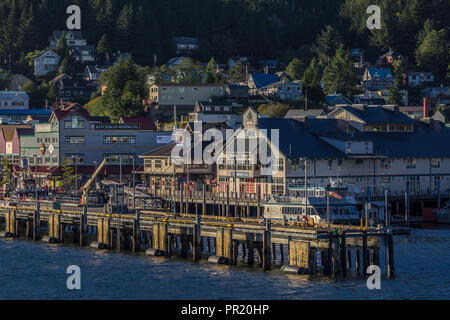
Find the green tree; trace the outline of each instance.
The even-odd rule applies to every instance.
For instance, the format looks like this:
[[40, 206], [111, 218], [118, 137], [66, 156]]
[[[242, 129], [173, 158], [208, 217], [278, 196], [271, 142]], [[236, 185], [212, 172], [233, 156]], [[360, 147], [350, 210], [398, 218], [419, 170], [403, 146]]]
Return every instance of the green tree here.
[[231, 69], [230, 73], [231, 77], [231, 81], [234, 82], [242, 81], [245, 79], [246, 75], [246, 68], [245, 64], [241, 61], [240, 60], [236, 62]]
[[27, 54], [25, 58], [26, 61], [29, 67], [33, 67], [34, 65], [34, 60], [37, 56], [41, 54], [41, 51], [39, 50], [35, 50], [28, 53]]
[[67, 56], [69, 52], [69, 48], [67, 44], [66, 36], [65, 32], [63, 32], [54, 51], [57, 54], [63, 59]]
[[395, 80], [393, 87], [390, 90], [389, 97], [388, 97], [390, 105], [391, 104], [400, 105], [401, 103], [401, 98], [399, 92], [399, 81]]
[[301, 79], [306, 68], [307, 67], [303, 61], [297, 58], [294, 58], [289, 64], [286, 68], [286, 72], [291, 76], [293, 80], [299, 80]]
[[213, 56], [206, 67], [206, 83], [215, 83], [217, 82], [216, 63], [216, 62]]
[[71, 60], [67, 55], [62, 61], [59, 69], [60, 73], [63, 73], [68, 75], [72, 75], [74, 71], [73, 64], [73, 63]]
[[272, 118], [283, 118], [286, 114], [292, 107], [288, 105], [284, 104], [263, 104], [259, 106], [257, 110], [259, 114], [267, 115], [268, 116]]
[[334, 57], [329, 66], [324, 69], [324, 73], [322, 79], [325, 86], [325, 94], [341, 93], [349, 97], [353, 95], [355, 91], [355, 87], [357, 83], [357, 79], [350, 56], [348, 50], [347, 52], [341, 44], [336, 52]]
[[11, 183], [12, 177], [12, 166], [10, 161], [6, 158], [2, 158], [1, 164], [2, 166], [2, 179], [1, 184], [4, 189], [5, 192], [8, 191]]
[[341, 42], [341, 37], [337, 30], [328, 24], [322, 32], [318, 35], [313, 45], [313, 51], [317, 54], [319, 64], [323, 66], [328, 66], [333, 58], [338, 47]]
[[142, 102], [145, 95], [144, 76], [143, 74], [134, 63], [131, 58], [130, 58], [125, 61], [122, 59], [114, 66], [110, 68], [101, 75], [100, 83], [108, 85], [105, 93], [100, 100], [101, 115], [109, 116], [113, 121], [117, 121], [122, 117], [133, 117], [138, 115], [143, 112], [143, 106]]
[[322, 72], [316, 58], [313, 58], [304, 73], [302, 79], [303, 92], [305, 96], [307, 95], [308, 100], [316, 102], [321, 102], [325, 101], [325, 96], [323, 90], [321, 86], [321, 82]]
[[202, 80], [205, 75], [205, 70], [201, 63], [190, 58], [186, 58], [182, 60], [182, 61], [178, 66], [174, 68], [174, 72], [181, 74], [184, 81], [182, 82], [193, 83], [197, 83], [202, 82]]
[[96, 49], [98, 57], [103, 61], [104, 59], [105, 61], [106, 53], [106, 52], [110, 51], [111, 47], [107, 34], [103, 34], [102, 38], [99, 41]]
[[449, 62], [449, 47], [447, 37], [445, 30], [433, 30], [428, 33], [422, 42], [421, 42], [416, 51], [416, 59], [418, 66], [423, 68], [434, 73], [436, 77], [440, 79], [444, 79], [446, 74], [447, 69]]
[[64, 157], [62, 166], [63, 178], [64, 187], [69, 190], [73, 185], [76, 179], [75, 170], [72, 163], [71, 159], [65, 158]]

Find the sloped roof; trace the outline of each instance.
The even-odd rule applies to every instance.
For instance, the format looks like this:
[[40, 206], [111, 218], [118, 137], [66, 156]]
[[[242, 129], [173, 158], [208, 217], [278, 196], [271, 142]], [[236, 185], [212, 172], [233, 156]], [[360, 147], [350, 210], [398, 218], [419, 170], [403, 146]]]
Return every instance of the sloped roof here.
[[417, 122], [405, 114], [401, 112], [397, 112], [378, 106], [369, 106], [364, 110], [350, 106], [341, 106], [342, 109], [352, 114], [363, 121], [368, 124], [398, 123], [409, 124]]
[[344, 158], [345, 154], [328, 144], [317, 136], [302, 122], [291, 119], [269, 118], [260, 118], [258, 124], [258, 129], [267, 129], [268, 138], [271, 139], [271, 129], [279, 129], [279, 150], [288, 158], [294, 159], [301, 158], [327, 159], [330, 158]]
[[346, 155], [323, 140], [321, 137], [326, 137], [349, 141], [361, 140], [374, 142], [374, 154], [395, 158], [450, 158], [450, 128], [438, 121], [433, 121], [429, 124], [410, 119], [415, 123], [415, 131], [411, 133], [406, 133], [361, 132], [355, 129], [348, 130], [346, 121], [339, 119], [308, 119], [304, 122], [288, 119], [259, 118], [259, 129], [267, 129], [270, 139], [270, 129], [279, 129], [280, 150], [287, 158], [331, 159], [345, 158]]
[[282, 81], [281, 80], [278, 75], [274, 74], [259, 74], [253, 73], [249, 75], [253, 81], [257, 89], [263, 88], [271, 84], [278, 82]]
[[84, 38], [81, 31], [77, 30], [72, 30], [74, 31], [68, 30], [65, 31], [59, 30], [52, 32], [51, 40], [59, 40], [62, 36], [64, 32], [66, 36], [67, 39], [67, 35], [70, 33], [73, 34], [73, 39], [76, 40], [84, 40]]
[[77, 103], [70, 103], [65, 109], [59, 110], [54, 110], [53, 114], [58, 120], [59, 121], [63, 119], [69, 115], [75, 112], [79, 113], [80, 115], [90, 121], [91, 121], [91, 118], [87, 110], [82, 107]]
[[16, 129], [20, 128], [27, 129], [31, 128], [31, 126], [29, 125], [0, 125], [0, 129], [4, 138], [5, 138], [5, 141], [10, 141], [13, 139]]
[[380, 79], [380, 80], [384, 80], [389, 76], [392, 78], [390, 79], [394, 79], [394, 77], [390, 69], [386, 68], [368, 68], [368, 72], [371, 78], [374, 79], [374, 75], [377, 73]]
[[49, 116], [52, 114], [52, 110], [42, 109], [31, 109], [27, 110], [19, 109], [0, 109], [0, 115], [21, 115], [40, 116], [38, 115], [45, 116]]
[[326, 102], [328, 105], [343, 104], [352, 104], [352, 102], [342, 94], [331, 94], [326, 96]]
[[15, 97], [20, 98], [25, 100], [29, 100], [29, 97], [27, 93], [23, 91], [0, 91], [0, 100], [9, 100], [15, 98]]
[[313, 117], [317, 117], [323, 115], [325, 115], [325, 112], [321, 109], [315, 109], [305, 110], [307, 111], [300, 109], [290, 109], [285, 116], [285, 118], [296, 118], [309, 116]]
[[51, 50], [44, 50], [44, 51], [34, 58], [34, 60], [36, 60], [40, 58], [44, 55], [48, 53], [53, 53], [57, 58], [61, 59], [61, 57], [53, 51]]
[[178, 144], [174, 143], [172, 143], [159, 148], [158, 148], [144, 154], [140, 155], [141, 159], [143, 157], [170, 157], [172, 153], [172, 151], [175, 147]]

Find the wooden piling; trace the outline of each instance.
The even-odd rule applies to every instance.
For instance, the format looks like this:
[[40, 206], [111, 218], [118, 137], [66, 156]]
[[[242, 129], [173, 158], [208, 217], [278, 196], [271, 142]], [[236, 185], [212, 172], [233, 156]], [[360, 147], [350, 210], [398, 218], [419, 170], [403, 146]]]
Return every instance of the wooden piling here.
[[33, 233], [32, 238], [33, 236], [33, 241], [36, 241], [40, 239], [40, 209], [38, 205], [35, 211], [33, 213]]
[[386, 240], [387, 260], [387, 269], [388, 267], [387, 274], [388, 278], [390, 278], [394, 277], [395, 271], [394, 260], [393, 241], [393, 237], [391, 233], [386, 235]]
[[302, 268], [303, 272], [310, 271], [310, 243], [305, 241], [299, 241], [289, 240], [289, 265], [295, 267]]
[[87, 245], [87, 235], [86, 237], [87, 231], [87, 208], [85, 207], [83, 207], [83, 211], [81, 215], [80, 216], [80, 224], [79, 233], [80, 231], [79, 240], [79, 244], [80, 246], [84, 246]]
[[247, 234], [247, 245], [248, 251], [247, 258], [247, 262], [249, 266], [253, 266], [254, 264], [254, 253], [255, 255], [254, 248], [254, 241], [253, 234]]
[[185, 258], [187, 255], [189, 245], [188, 243], [187, 228], [183, 227], [182, 229], [181, 227], [180, 245], [181, 243], [181, 256]]
[[[201, 244], [202, 246], [201, 231], [200, 217], [198, 214], [197, 217], [196, 222], [193, 229], [193, 246], [192, 250], [193, 256], [193, 260], [200, 260], [201, 258], [201, 251], [202, 253]], [[205, 196], [205, 185], [203, 185], [203, 186], [204, 199], [206, 203]]]
[[365, 275], [367, 271], [367, 269], [369, 265], [368, 258], [369, 258], [368, 253], [367, 240], [367, 231], [365, 230], [364, 229], [362, 238], [363, 242], [363, 250], [362, 255], [363, 255], [362, 259], [363, 261], [363, 268], [362, 273]]
[[348, 264], [347, 258], [347, 254], [346, 237], [346, 233], [347, 232], [343, 231], [340, 237], [341, 238], [340, 247], [340, 256], [341, 272], [344, 277], [347, 275], [347, 262]]
[[263, 233], [263, 262], [263, 271], [267, 271], [271, 270], [272, 261], [271, 246], [271, 225], [270, 221], [266, 221], [266, 228]]

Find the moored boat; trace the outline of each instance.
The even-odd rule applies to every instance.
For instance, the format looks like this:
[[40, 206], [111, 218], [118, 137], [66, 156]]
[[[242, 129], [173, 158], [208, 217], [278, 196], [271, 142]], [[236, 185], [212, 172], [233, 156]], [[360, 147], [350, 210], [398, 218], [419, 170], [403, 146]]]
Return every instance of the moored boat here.
[[316, 187], [291, 190], [287, 196], [274, 196], [262, 203], [264, 210], [264, 218], [267, 219], [285, 221], [290, 222], [294, 221], [303, 222], [310, 222], [311, 220], [316, 224], [350, 224], [359, 223], [360, 219], [360, 214], [357, 208], [355, 197], [344, 196], [345, 190], [341, 188], [338, 193], [337, 189]]

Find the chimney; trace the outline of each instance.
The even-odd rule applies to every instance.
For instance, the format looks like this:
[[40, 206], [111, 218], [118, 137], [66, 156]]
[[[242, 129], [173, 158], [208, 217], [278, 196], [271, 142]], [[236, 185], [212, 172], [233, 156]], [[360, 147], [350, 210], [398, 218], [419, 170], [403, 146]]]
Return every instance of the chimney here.
[[429, 98], [424, 98], [423, 101], [423, 118], [428, 118], [429, 116], [430, 106], [430, 102]]

